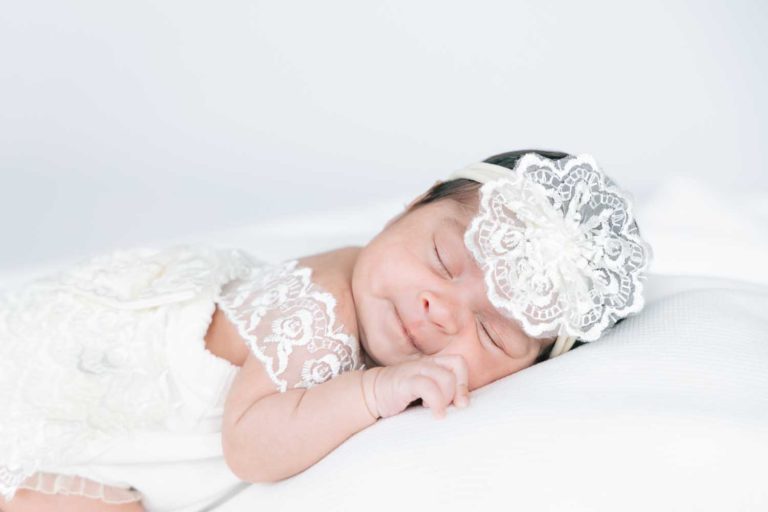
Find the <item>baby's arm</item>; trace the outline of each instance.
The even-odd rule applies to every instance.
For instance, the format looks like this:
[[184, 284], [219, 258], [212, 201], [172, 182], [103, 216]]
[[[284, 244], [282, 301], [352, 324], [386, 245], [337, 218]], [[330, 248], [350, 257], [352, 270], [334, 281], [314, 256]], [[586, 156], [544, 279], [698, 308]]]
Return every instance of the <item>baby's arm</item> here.
[[429, 356], [391, 366], [349, 371], [308, 389], [291, 389], [283, 393], [270, 392], [271, 381], [257, 359], [249, 357], [232, 386], [238, 395], [231, 392], [225, 407], [224, 440], [224, 454], [230, 468], [240, 479], [252, 482], [273, 482], [290, 477], [313, 465], [355, 433], [374, 423], [378, 417], [387, 417], [403, 412], [415, 398], [421, 398], [426, 406], [434, 409], [436, 417], [444, 417], [446, 407], [452, 403], [460, 407], [468, 405], [468, 369], [462, 356], [456, 355]]
[[[381, 368], [349, 371], [309, 388], [290, 389], [282, 393], [277, 392], [259, 360], [250, 355], [233, 383], [225, 408], [222, 443], [226, 462], [237, 477], [248, 482], [275, 482], [297, 474], [316, 463], [354, 434], [377, 422], [367, 406], [364, 393], [371, 389], [370, 381]], [[366, 385], [364, 392], [363, 379]]]

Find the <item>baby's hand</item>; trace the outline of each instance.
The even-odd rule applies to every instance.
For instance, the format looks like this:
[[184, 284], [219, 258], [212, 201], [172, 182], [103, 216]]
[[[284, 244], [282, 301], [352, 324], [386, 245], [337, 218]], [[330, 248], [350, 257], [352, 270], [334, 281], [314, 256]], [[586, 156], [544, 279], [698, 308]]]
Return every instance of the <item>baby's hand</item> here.
[[392, 366], [376, 367], [369, 370], [363, 381], [364, 392], [369, 408], [380, 417], [388, 417], [398, 414], [407, 408], [410, 403], [417, 399], [421, 398], [424, 406], [433, 409], [436, 418], [444, 418], [447, 407], [452, 403], [461, 408], [469, 404], [468, 373], [466, 361], [459, 355], [443, 355], [441, 356], [426, 356], [414, 361], [409, 361]]

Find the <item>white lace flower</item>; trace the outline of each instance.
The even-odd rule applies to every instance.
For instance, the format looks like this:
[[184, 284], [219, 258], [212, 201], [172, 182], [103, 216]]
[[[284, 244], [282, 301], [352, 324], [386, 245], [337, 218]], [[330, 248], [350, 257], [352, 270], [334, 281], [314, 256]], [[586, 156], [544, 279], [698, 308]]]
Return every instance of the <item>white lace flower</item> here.
[[465, 242], [483, 271], [490, 301], [507, 315], [520, 321], [526, 333], [535, 338], [547, 338], [560, 335], [574, 336], [586, 341], [594, 341], [620, 318], [642, 310], [643, 304], [641, 274], [649, 266], [652, 256], [651, 248], [640, 236], [631, 212], [630, 199], [600, 170], [592, 157], [585, 154], [553, 161], [533, 152], [522, 156], [508, 177], [488, 181], [481, 188], [480, 208], [465, 235]]
[[307, 360], [303, 365], [302, 374], [303, 379], [312, 386], [322, 383], [345, 371], [341, 366], [341, 360], [334, 354], [329, 354], [318, 359]]

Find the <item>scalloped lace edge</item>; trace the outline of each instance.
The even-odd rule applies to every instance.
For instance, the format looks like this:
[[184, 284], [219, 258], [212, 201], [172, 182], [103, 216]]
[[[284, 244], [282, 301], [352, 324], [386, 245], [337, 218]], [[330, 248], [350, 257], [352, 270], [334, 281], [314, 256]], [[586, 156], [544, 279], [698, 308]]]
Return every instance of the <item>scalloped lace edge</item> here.
[[54, 494], [77, 495], [100, 500], [110, 504], [121, 504], [141, 501], [143, 496], [140, 492], [132, 488], [127, 489], [108, 485], [76, 475], [65, 475], [42, 472], [37, 472], [29, 477], [20, 485], [18, 489], [27, 489], [48, 494]]

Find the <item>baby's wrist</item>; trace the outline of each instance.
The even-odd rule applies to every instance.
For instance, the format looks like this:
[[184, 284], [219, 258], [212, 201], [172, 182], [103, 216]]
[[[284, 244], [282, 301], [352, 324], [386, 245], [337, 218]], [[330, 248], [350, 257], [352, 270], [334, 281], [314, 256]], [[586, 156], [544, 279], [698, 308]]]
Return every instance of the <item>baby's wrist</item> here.
[[372, 417], [377, 421], [381, 416], [378, 411], [378, 407], [375, 392], [375, 386], [376, 380], [381, 370], [381, 367], [369, 368], [371, 369], [364, 370], [361, 381], [361, 388], [362, 388], [365, 405]]

